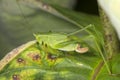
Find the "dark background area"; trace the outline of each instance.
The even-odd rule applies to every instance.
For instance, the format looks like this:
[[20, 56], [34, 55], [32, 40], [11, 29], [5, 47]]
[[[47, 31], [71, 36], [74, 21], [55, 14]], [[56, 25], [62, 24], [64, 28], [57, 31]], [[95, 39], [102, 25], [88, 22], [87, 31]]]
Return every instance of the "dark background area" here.
[[97, 0], [77, 0], [76, 4], [74, 9], [77, 11], [84, 12], [89, 14], [93, 14], [98, 15], [98, 9]]

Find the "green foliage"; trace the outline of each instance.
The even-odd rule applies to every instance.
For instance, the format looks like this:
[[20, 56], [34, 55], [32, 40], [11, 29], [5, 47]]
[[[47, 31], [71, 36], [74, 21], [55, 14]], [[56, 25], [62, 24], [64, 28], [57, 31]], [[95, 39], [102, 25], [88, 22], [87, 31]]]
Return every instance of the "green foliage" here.
[[[87, 55], [80, 55], [79, 53], [68, 51], [54, 50], [52, 47], [51, 49], [55, 51], [52, 51], [52, 54], [50, 50], [49, 52], [49, 48], [51, 47], [40, 48], [43, 47], [44, 47], [44, 45], [40, 45], [34, 41], [26, 44], [21, 47], [20, 47], [14, 51], [11, 52], [13, 52], [12, 54], [10, 53], [3, 59], [2, 59], [0, 63], [1, 63], [0, 67], [2, 67], [3, 67], [3, 69], [1, 68], [0, 77], [0, 79], [4, 80], [9, 79], [9, 80], [20, 79], [25, 80], [27, 79], [32, 80], [36, 80], [40, 79], [45, 80], [55, 80], [53, 79], [61, 80], [59, 79], [65, 80], [67, 79], [72, 80], [75, 78], [78, 80], [80, 80], [78, 79], [87, 80], [91, 75], [89, 74], [93, 72], [93, 67], [97, 66], [96, 65], [95, 63], [97, 63], [100, 61], [100, 57], [93, 55], [94, 54], [89, 52], [85, 54]], [[59, 56], [57, 56], [53, 55], [55, 54], [59, 54]], [[54, 37], [59, 37], [57, 36], [56, 36]], [[8, 60], [8, 62], [5, 61]], [[4, 61], [4, 66], [3, 64]], [[48, 34], [47, 36], [49, 36]], [[20, 51], [21, 49], [21, 53]], [[59, 43], [59, 40], [58, 41]], [[25, 47], [26, 46], [28, 47]]]
[[[16, 3], [16, 0], [2, 0], [0, 1], [1, 7], [0, 18], [1, 20], [0, 25], [2, 25], [1, 29], [0, 30], [0, 39], [1, 37], [0, 44], [1, 50], [3, 49], [2, 53], [6, 53], [6, 52], [14, 47], [18, 46], [18, 45], [27, 41], [33, 39], [32, 34], [40, 32], [39, 33], [35, 35], [36, 39], [36, 41], [32, 41], [25, 44], [15, 49], [6, 55], [0, 62], [0, 79], [3, 80], [76, 80], [118, 80], [120, 79], [119, 74], [120, 73], [119, 66], [119, 54], [117, 54], [109, 58], [109, 56], [105, 49], [106, 45], [105, 46], [104, 42], [102, 26], [98, 17], [99, 16], [87, 15], [89, 14], [78, 13], [73, 11], [50, 3], [52, 5], [43, 6], [41, 1], [39, 2], [38, 2], [34, 0], [30, 0], [29, 2], [25, 2], [28, 0], [21, 1]], [[76, 49], [77, 44], [82, 44], [82, 48], [87, 47], [90, 49], [86, 52], [87, 53], [81, 54], [75, 51]], [[45, 32], [50, 32], [48, 31], [53, 31], [48, 34]], [[6, 48], [8, 50], [3, 50]], [[94, 25], [89, 25], [89, 24], [93, 24]], [[71, 46], [71, 45], [75, 45], [76, 46]]]

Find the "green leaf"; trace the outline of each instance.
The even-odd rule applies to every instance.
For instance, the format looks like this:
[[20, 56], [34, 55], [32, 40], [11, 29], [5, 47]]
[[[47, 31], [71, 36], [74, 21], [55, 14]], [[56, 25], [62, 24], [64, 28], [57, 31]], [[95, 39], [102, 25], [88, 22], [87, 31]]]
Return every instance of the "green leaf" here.
[[[75, 53], [75, 51], [73, 54], [67, 53], [64, 54], [58, 57], [54, 58], [52, 58], [52, 55], [46, 54], [45, 58], [43, 59], [41, 58], [42, 54], [37, 45], [38, 44], [34, 44], [34, 41], [27, 43], [23, 45], [24, 46], [18, 48], [14, 50], [5, 57], [5, 58], [1, 60], [0, 65], [0, 79], [4, 80], [8, 79], [11, 80], [18, 79], [27, 80], [25, 79], [34, 80], [39, 80], [37, 79], [46, 80], [55, 80], [53, 79], [62, 80], [74, 80], [76, 78], [77, 80], [81, 79], [84, 80], [88, 80], [90, 78], [91, 74], [96, 66], [99, 65], [96, 63], [99, 63], [100, 59], [99, 57], [91, 56], [90, 58], [90, 54], [93, 55], [92, 53], [88, 53], [85, 55], [80, 55], [79, 53]], [[62, 54], [62, 52], [60, 53]]]

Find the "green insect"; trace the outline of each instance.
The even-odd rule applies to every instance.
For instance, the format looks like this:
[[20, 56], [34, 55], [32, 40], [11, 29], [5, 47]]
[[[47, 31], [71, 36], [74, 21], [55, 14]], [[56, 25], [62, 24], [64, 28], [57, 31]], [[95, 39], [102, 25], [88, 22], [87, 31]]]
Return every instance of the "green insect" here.
[[82, 44], [80, 44], [74, 40], [71, 39], [71, 38], [64, 34], [53, 33], [50, 33], [46, 34], [37, 34], [39, 35], [35, 34], [34, 36], [36, 37], [37, 42], [41, 45], [45, 44], [47, 46], [51, 47], [51, 48], [63, 51], [75, 51], [79, 53], [84, 53], [88, 51], [88, 47], [83, 47], [82, 49], [81, 45]]

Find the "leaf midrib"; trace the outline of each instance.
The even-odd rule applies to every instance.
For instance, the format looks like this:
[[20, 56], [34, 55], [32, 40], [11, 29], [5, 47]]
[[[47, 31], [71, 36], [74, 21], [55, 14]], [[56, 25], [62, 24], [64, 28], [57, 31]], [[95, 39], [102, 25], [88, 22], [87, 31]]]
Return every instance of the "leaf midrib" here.
[[96, 80], [98, 75], [99, 75], [99, 73], [101, 70], [104, 64], [104, 61], [100, 61], [98, 65], [95, 69], [93, 75], [91, 76], [91, 80]]

